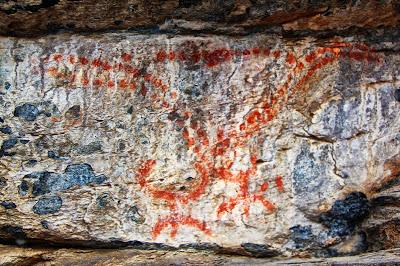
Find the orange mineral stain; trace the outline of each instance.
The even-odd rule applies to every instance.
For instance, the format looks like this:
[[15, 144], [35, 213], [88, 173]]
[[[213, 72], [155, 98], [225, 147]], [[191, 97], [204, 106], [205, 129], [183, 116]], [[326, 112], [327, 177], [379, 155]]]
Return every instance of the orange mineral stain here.
[[80, 57], [79, 60], [79, 61], [82, 65], [86, 65], [90, 62], [89, 61], [88, 59], [84, 57]]
[[296, 59], [294, 55], [295, 54], [289, 53], [288, 54], [286, 58], [286, 62], [290, 64], [294, 64], [296, 63]]
[[156, 55], [156, 60], [159, 62], [164, 62], [166, 60], [167, 56], [166, 52], [163, 50], [159, 51]]
[[284, 193], [284, 189], [283, 180], [282, 176], [276, 176], [275, 181], [276, 186], [278, 191], [282, 193], [283, 191]]
[[123, 53], [121, 56], [122, 60], [125, 62], [130, 62], [132, 59], [132, 55], [127, 53]]
[[171, 227], [170, 235], [171, 237], [175, 237], [177, 233], [179, 226], [183, 226], [183, 225], [192, 227], [196, 228], [201, 231], [205, 234], [207, 235], [211, 235], [211, 231], [207, 226], [205, 222], [201, 221], [190, 216], [172, 215], [164, 218], [160, 218], [155, 225], [152, 230], [152, 235], [153, 239], [156, 239], [158, 235], [160, 235], [161, 231], [165, 228], [169, 226]]
[[143, 187], [146, 185], [146, 179], [150, 174], [152, 170], [155, 165], [156, 161], [154, 160], [147, 160], [141, 165], [137, 171], [136, 177], [138, 181], [140, 186]]
[[53, 57], [54, 61], [58, 62], [58, 63], [62, 61], [63, 56], [60, 54], [55, 54]]

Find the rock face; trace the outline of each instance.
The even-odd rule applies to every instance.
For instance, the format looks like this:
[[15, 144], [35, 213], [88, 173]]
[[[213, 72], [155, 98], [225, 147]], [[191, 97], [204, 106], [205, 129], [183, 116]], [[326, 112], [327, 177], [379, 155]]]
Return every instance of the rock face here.
[[59, 243], [78, 243], [86, 245], [126, 245], [156, 248], [190, 247], [226, 251], [261, 257], [302, 254], [323, 255], [349, 254], [397, 246], [399, 234], [397, 207], [398, 201], [400, 134], [399, 99], [400, 83], [398, 41], [363, 37], [283, 39], [278, 35], [255, 34], [246, 37], [143, 35], [128, 33], [109, 33], [100, 35], [61, 35], [30, 39], [0, 38], [1, 131], [0, 170], [0, 234], [7, 240], [16, 239], [20, 242], [44, 240]]
[[384, 265], [397, 265], [400, 260], [400, 249], [395, 249], [352, 256], [325, 258], [295, 258], [291, 259], [279, 258], [253, 258], [238, 256], [228, 256], [205, 251], [200, 252], [195, 250], [175, 251], [149, 250], [141, 250], [125, 249], [113, 250], [99, 249], [95, 250], [87, 249], [83, 250], [75, 249], [35, 248], [23, 248], [11, 246], [0, 245], [1, 256], [0, 261], [0, 265], [100, 265], [186, 265], [241, 265], [245, 266], [250, 265], [266, 265], [270, 266], [281, 265]]
[[289, 35], [294, 34], [302, 34], [314, 31], [352, 32], [357, 31], [364, 33], [371, 29], [389, 29], [398, 26], [400, 21], [400, 3], [396, 0], [369, 1], [329, 0], [320, 1], [302, 0], [163, 0], [126, 0], [122, 1], [112, 0], [87, 0], [83, 1], [67, 0], [11, 0], [0, 2], [0, 35], [27, 37], [59, 32], [85, 32], [119, 30], [131, 30], [150, 33], [168, 32], [173, 33], [194, 33], [203, 32], [234, 35], [258, 32], [282, 32]]

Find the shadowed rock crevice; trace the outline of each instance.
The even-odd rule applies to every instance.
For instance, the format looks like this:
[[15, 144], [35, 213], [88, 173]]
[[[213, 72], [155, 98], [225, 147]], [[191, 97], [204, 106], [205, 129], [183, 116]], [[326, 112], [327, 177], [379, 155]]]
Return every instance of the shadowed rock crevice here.
[[359, 254], [368, 250], [369, 246], [368, 236], [365, 232], [362, 223], [368, 218], [371, 211], [371, 205], [365, 194], [361, 192], [352, 192], [343, 199], [336, 200], [332, 206], [327, 212], [321, 213], [318, 219], [320, 223], [325, 227], [321, 230], [318, 230], [317, 227], [309, 225], [297, 225], [291, 228], [290, 240], [292, 241], [291, 249], [301, 251], [308, 250], [313, 252], [314, 256], [321, 257], [352, 255]]
[[41, 0], [37, 2], [41, 2], [38, 4], [30, 4], [29, 1], [15, 1], [11, 0], [13, 1], [5, 1], [0, 7], [0, 12], [3, 12], [8, 15], [13, 14], [19, 11], [24, 12], [36, 12], [40, 10], [41, 9], [45, 9], [54, 6], [60, 2], [59, 0]]
[[150, 3], [142, 0], [116, 1], [93, 1], [43, 0], [27, 1], [7, 1], [0, 3], [0, 11], [3, 15], [0, 19], [0, 34], [15, 36], [35, 36], [58, 32], [74, 32], [87, 33], [120, 30], [137, 30], [143, 33], [143, 29], [148, 33], [168, 30], [174, 34], [188, 32], [194, 33], [245, 34], [257, 32], [274, 32], [281, 30], [291, 32], [301, 31], [303, 35], [307, 30], [328, 31], [337, 31], [344, 30], [350, 27], [357, 27], [361, 29], [378, 29], [398, 26], [399, 20], [398, 2], [394, 1], [308, 1], [250, 1], [246, 0], [212, 1], [207, 0], [197, 1], [182, 0], [154, 1]]
[[348, 195], [342, 200], [337, 200], [329, 211], [320, 215], [320, 222], [329, 228], [329, 234], [333, 236], [343, 236], [351, 234], [354, 230], [357, 225], [361, 223], [365, 218], [367, 218], [370, 212], [370, 205], [366, 195], [360, 192], [353, 192]]
[[364, 255], [329, 258], [295, 258], [291, 259], [283, 258], [254, 258], [231, 256], [202, 252], [182, 251], [153, 251], [127, 249], [109, 250], [99, 250], [87, 249], [83, 251], [78, 249], [35, 248], [24, 248], [9, 246], [0, 246], [0, 251], [4, 254], [0, 258], [0, 264], [4, 261], [10, 262], [20, 265], [31, 265], [35, 263], [48, 263], [57, 265], [61, 264], [82, 265], [101, 265], [105, 263], [109, 264], [114, 263], [120, 265], [172, 265], [176, 264], [183, 265], [261, 265], [273, 266], [280, 265], [366, 265], [394, 265], [398, 262], [400, 257], [398, 249], [393, 249], [386, 252], [380, 252], [368, 253]]
[[182, 244], [176, 247], [160, 243], [152, 243], [137, 241], [120, 241], [116, 240], [108, 242], [98, 241], [61, 240], [49, 241], [44, 241], [40, 239], [33, 238], [29, 238], [24, 229], [20, 227], [4, 226], [0, 230], [0, 234], [4, 236], [0, 240], [0, 244], [7, 245], [18, 245], [25, 248], [63, 248], [98, 249], [107, 249], [111, 250], [116, 249], [130, 249], [140, 251], [140, 250], [159, 251], [181, 251], [194, 251], [198, 252], [205, 251], [214, 254], [237, 255], [241, 255], [259, 258], [266, 258], [277, 257], [282, 254], [269, 246], [265, 245], [250, 243], [243, 243], [241, 247], [231, 248], [227, 248], [211, 243], [196, 243]]

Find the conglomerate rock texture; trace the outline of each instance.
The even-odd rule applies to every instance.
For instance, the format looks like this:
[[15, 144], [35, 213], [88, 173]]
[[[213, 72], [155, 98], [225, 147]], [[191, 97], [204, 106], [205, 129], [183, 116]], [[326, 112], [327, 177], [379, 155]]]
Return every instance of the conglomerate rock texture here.
[[62, 246], [102, 248], [125, 247], [171, 251], [192, 249], [259, 257], [347, 255], [399, 247], [400, 231], [399, 205], [400, 162], [400, 72], [399, 3], [393, 1], [155, 1], [0, 1], [0, 81], [0, 242], [6, 244], [52, 244]]
[[380, 233], [368, 235], [389, 217], [385, 214], [369, 223], [367, 217], [381, 212], [371, 212], [372, 208], [395, 201], [397, 191], [393, 189], [399, 174], [399, 56], [396, 50], [399, 46], [397, 41], [377, 42], [352, 38], [337, 38], [320, 41], [309, 38], [290, 42], [273, 35], [255, 35], [241, 38], [214, 36], [192, 37], [150, 36], [125, 33], [89, 36], [55, 36], [31, 40], [6, 38], [1, 39], [1, 139], [1, 233], [6, 237], [20, 239], [29, 238], [55, 241], [94, 241], [98, 243], [125, 243], [143, 245], [154, 242], [169, 246], [187, 245], [213, 249], [224, 248], [256, 256], [273, 256], [304, 251], [319, 255], [331, 255], [364, 251], [379, 244]]

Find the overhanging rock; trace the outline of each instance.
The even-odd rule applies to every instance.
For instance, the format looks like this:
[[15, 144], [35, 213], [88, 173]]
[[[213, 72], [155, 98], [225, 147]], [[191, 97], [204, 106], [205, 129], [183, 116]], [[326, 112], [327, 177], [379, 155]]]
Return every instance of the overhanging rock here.
[[400, 137], [399, 100], [399, 43], [369, 41], [363, 38], [302, 39], [286, 40], [274, 35], [253, 35], [245, 37], [135, 35], [131, 33], [110, 33], [99, 35], [62, 35], [31, 39], [1, 38], [0, 43], [1, 127], [1, 199], [0, 220], [1, 234], [8, 239], [38, 239], [56, 242], [117, 243], [160, 243], [170, 247], [183, 246], [223, 249], [256, 256], [270, 256], [307, 252], [319, 255], [346, 254], [365, 251], [374, 235], [365, 233], [378, 225], [368, 218], [381, 193], [389, 193], [398, 178]]

